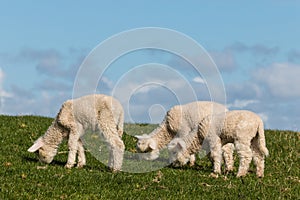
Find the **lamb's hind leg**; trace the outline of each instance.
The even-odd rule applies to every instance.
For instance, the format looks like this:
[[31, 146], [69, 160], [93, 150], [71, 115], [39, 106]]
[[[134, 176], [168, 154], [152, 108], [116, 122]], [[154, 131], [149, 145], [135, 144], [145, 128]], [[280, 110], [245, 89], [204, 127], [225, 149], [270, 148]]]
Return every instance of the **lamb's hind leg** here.
[[238, 172], [237, 177], [245, 176], [247, 174], [249, 167], [250, 164], [252, 159], [252, 152], [250, 146], [250, 141], [249, 144], [242, 143], [238, 142], [235, 142], [235, 145], [237, 153], [238, 154], [240, 159]]
[[110, 148], [110, 153], [108, 165], [113, 171], [120, 171], [122, 166], [124, 150], [125, 150], [125, 146], [123, 142], [120, 137], [118, 137], [117, 133], [115, 134], [110, 136], [107, 141], [108, 141]]
[[[98, 112], [98, 124], [100, 132], [101, 132], [109, 146], [110, 152], [109, 160], [108, 162], [108, 166], [114, 171], [120, 171], [122, 166], [124, 150], [125, 150], [125, 146], [121, 138], [121, 134], [120, 130], [122, 130], [122, 127], [118, 126], [112, 115], [112, 111], [108, 110], [105, 109], [100, 112]], [[121, 118], [121, 121], [118, 123], [123, 123]]]
[[125, 150], [125, 146], [121, 138], [118, 133], [117, 129], [112, 125], [108, 126], [101, 124], [102, 122], [101, 120], [99, 124], [101, 128], [100, 129], [104, 138], [108, 145], [110, 150], [110, 153], [108, 163], [109, 168], [113, 170], [114, 171], [120, 171], [122, 166], [124, 150]]
[[84, 149], [83, 144], [81, 140], [82, 139], [79, 139], [78, 144], [78, 160], [77, 167], [80, 168], [81, 168], [86, 165], [86, 159]]
[[228, 172], [233, 171], [234, 163], [233, 153], [234, 151], [234, 144], [232, 143], [228, 143], [222, 147], [223, 156], [225, 164], [226, 172]]
[[264, 175], [264, 156], [260, 151], [258, 146], [258, 142], [256, 138], [255, 138], [252, 143], [251, 146], [252, 151], [253, 155], [253, 160], [256, 167], [256, 173], [257, 177], [263, 177]]

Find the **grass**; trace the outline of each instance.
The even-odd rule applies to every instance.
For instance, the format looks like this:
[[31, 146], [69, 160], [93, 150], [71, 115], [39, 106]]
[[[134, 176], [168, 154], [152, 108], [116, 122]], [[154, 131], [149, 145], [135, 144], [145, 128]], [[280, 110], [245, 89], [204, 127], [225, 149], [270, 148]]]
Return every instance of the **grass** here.
[[[210, 177], [211, 164], [207, 158], [198, 159], [196, 166], [192, 167], [175, 168], [167, 167], [151, 172], [138, 174], [121, 172], [117, 173], [112, 173], [100, 162], [87, 151], [87, 166], [82, 169], [65, 169], [64, 165], [67, 159], [66, 143], [61, 144], [58, 154], [50, 165], [44, 165], [39, 163], [35, 154], [27, 152], [33, 141], [43, 134], [51, 123], [52, 119], [34, 116], [0, 116], [0, 199], [127, 199], [241, 199], [300, 199], [300, 134], [295, 132], [274, 130], [266, 130], [266, 140], [270, 155], [266, 160], [265, 177], [261, 179], [256, 178], [253, 165], [249, 174], [243, 178], [236, 178], [236, 169], [233, 174], [219, 176], [219, 178]], [[155, 128], [155, 125], [137, 124], [125, 124], [125, 133], [136, 134], [148, 133]], [[123, 138], [127, 151], [134, 152], [136, 140], [128, 134], [124, 134]], [[238, 160], [236, 158], [236, 168]]]

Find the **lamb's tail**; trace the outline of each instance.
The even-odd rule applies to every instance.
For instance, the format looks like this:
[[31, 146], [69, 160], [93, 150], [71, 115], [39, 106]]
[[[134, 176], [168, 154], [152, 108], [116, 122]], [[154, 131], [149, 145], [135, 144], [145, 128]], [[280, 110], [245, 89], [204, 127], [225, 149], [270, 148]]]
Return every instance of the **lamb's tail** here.
[[269, 154], [269, 152], [267, 148], [266, 147], [265, 137], [264, 130], [264, 126], [262, 121], [260, 121], [258, 129], [258, 135], [257, 133], [258, 139], [258, 147], [261, 152], [266, 156], [270, 155]]

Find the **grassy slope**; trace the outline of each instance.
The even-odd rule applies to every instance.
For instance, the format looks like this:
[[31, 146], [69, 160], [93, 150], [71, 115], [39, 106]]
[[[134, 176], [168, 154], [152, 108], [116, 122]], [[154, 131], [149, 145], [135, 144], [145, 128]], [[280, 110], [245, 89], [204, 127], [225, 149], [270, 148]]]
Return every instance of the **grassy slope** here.
[[[140, 174], [124, 173], [111, 174], [105, 166], [87, 153], [87, 166], [83, 169], [74, 169], [68, 170], [63, 167], [67, 157], [65, 142], [60, 149], [61, 153], [56, 156], [52, 164], [44, 166], [37, 161], [36, 155], [26, 151], [35, 139], [43, 133], [51, 123], [52, 119], [32, 116], [17, 117], [5, 116], [0, 116], [0, 199], [127, 199], [196, 199], [234, 199], [238, 198], [247, 199], [300, 199], [300, 193], [300, 152], [299, 133], [284, 131], [276, 131], [266, 130], [266, 136], [267, 144], [270, 154], [266, 161], [265, 179], [257, 179], [252, 171], [247, 177], [238, 179], [232, 174], [215, 178], [210, 177], [211, 165], [207, 158], [198, 160], [195, 167], [174, 168], [166, 167], [158, 171]], [[146, 133], [155, 127], [130, 124], [124, 127], [126, 132]], [[129, 151], [133, 150], [135, 145], [135, 139], [125, 134], [124, 139], [126, 147]]]

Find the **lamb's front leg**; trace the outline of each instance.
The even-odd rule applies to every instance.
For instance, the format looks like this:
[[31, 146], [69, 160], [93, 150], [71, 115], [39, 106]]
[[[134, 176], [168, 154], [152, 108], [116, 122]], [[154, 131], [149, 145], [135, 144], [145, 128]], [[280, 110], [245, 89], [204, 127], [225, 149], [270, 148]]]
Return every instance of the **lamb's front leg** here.
[[79, 139], [78, 144], [78, 160], [77, 167], [80, 168], [81, 168], [86, 165], [86, 159], [84, 149], [83, 143], [82, 143], [81, 139]]
[[215, 137], [210, 137], [208, 140], [209, 144], [211, 157], [213, 161], [213, 172], [216, 174], [221, 174], [221, 170], [222, 154], [222, 150], [221, 139], [217, 136], [213, 136]]
[[195, 164], [196, 159], [196, 155], [195, 154], [191, 154], [193, 155], [190, 155], [189, 164], [190, 166], [194, 166]]
[[66, 162], [65, 168], [69, 168], [68, 169], [72, 168], [75, 164], [76, 156], [78, 148], [79, 134], [77, 132], [71, 131], [69, 135], [68, 146], [69, 150], [67, 164]]

